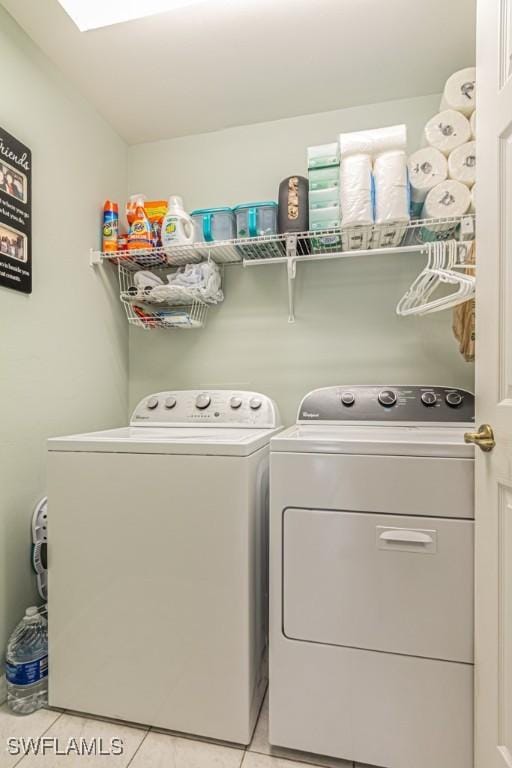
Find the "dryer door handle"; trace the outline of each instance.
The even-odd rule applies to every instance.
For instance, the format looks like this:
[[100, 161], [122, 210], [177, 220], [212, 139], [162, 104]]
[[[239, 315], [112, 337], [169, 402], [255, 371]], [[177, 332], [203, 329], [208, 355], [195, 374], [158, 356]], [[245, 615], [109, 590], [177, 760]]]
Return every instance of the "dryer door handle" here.
[[408, 543], [425, 545], [433, 543], [433, 538], [429, 534], [419, 531], [400, 529], [394, 530], [387, 530], [379, 535], [379, 539], [383, 541]]

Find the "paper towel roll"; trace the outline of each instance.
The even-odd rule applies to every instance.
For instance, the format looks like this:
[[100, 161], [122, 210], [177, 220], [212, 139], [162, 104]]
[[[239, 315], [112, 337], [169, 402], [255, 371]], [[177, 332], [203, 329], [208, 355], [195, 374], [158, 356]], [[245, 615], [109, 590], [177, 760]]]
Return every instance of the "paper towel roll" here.
[[476, 213], [476, 207], [475, 203], [476, 199], [476, 184], [474, 184], [471, 189], [471, 200], [470, 207], [469, 211], [472, 213]]
[[343, 226], [369, 225], [373, 224], [372, 163], [371, 157], [367, 154], [356, 154], [345, 157], [342, 161], [340, 175], [340, 192], [341, 222]]
[[473, 140], [476, 139], [476, 109], [472, 114], [470, 118], [470, 123], [471, 137]]
[[377, 156], [374, 163], [373, 170], [375, 190], [375, 223], [379, 224], [391, 222], [408, 222], [410, 218], [409, 207], [409, 190], [407, 168], [407, 160], [405, 150], [385, 152]]
[[427, 147], [417, 151], [410, 156], [407, 165], [408, 165], [409, 179], [411, 187], [411, 211], [413, 216], [420, 216], [423, 206], [424, 201], [429, 191], [442, 181], [446, 180], [448, 173], [448, 164], [446, 158], [439, 150], [432, 147]]
[[[471, 202], [471, 193], [468, 187], [460, 182], [448, 179], [435, 187], [428, 194], [424, 205], [423, 214], [424, 218], [444, 218], [461, 216], [468, 212]], [[455, 232], [456, 224], [448, 222], [441, 222], [432, 224], [421, 229], [420, 236], [423, 241], [429, 241], [450, 236], [452, 231]]]
[[470, 141], [453, 150], [449, 155], [448, 162], [449, 177], [465, 184], [469, 187], [472, 187], [476, 179], [476, 141]]
[[440, 106], [441, 110], [451, 109], [456, 110], [469, 117], [475, 109], [476, 105], [476, 69], [472, 67], [455, 72], [446, 82]]
[[469, 188], [464, 184], [458, 181], [449, 179], [439, 184], [430, 191], [426, 198], [424, 206], [424, 214], [426, 218], [436, 218], [455, 217], [463, 215], [469, 210], [471, 199], [471, 194]]
[[468, 119], [458, 112], [453, 110], [446, 110], [437, 114], [427, 122], [424, 131], [424, 139], [427, 145], [431, 146], [439, 150], [447, 157], [453, 149], [470, 140], [470, 125]]
[[374, 157], [383, 152], [393, 150], [405, 150], [407, 143], [407, 130], [406, 125], [401, 124], [387, 127], [362, 131], [340, 134], [339, 138], [340, 152], [340, 156], [342, 159], [347, 156], [355, 154], [365, 154]]

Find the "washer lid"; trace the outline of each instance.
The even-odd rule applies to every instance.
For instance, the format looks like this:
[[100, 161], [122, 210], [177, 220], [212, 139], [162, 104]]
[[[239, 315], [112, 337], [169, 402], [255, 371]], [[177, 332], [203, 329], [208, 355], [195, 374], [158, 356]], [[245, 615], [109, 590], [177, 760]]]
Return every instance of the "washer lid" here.
[[409, 456], [463, 458], [474, 458], [474, 446], [464, 444], [464, 432], [473, 425], [439, 426], [353, 425], [312, 425], [297, 425], [282, 432], [271, 440], [271, 452], [312, 453], [333, 453], [363, 455], [386, 455]]
[[279, 432], [280, 428], [266, 429], [219, 428], [183, 427], [140, 427], [136, 426], [48, 439], [48, 449], [52, 451], [124, 453], [241, 456], [248, 456], [269, 443], [271, 437]]

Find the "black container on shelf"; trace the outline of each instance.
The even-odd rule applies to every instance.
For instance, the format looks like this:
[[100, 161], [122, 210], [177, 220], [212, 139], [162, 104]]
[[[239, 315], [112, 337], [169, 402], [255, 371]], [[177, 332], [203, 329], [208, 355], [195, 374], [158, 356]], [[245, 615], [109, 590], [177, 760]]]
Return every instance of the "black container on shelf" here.
[[282, 181], [279, 188], [278, 219], [278, 231], [280, 234], [285, 233], [296, 233], [308, 231], [309, 225], [309, 184], [307, 179], [301, 176], [294, 175], [287, 178]]

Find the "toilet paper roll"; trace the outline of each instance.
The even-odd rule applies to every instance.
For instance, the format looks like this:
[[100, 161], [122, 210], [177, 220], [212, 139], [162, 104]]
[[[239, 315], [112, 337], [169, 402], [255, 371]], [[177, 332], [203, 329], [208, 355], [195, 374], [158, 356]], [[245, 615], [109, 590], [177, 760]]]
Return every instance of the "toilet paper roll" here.
[[469, 141], [471, 133], [469, 121], [466, 117], [459, 112], [450, 109], [441, 112], [437, 114], [427, 122], [424, 131], [424, 139], [426, 144], [440, 150], [446, 157], [457, 147]]
[[446, 82], [440, 106], [440, 110], [452, 109], [460, 112], [468, 117], [472, 114], [476, 106], [476, 68], [472, 67], [456, 71]]
[[373, 195], [372, 162], [371, 157], [367, 154], [356, 154], [345, 157], [342, 161], [340, 175], [340, 194], [341, 220], [342, 226], [373, 225]]
[[470, 118], [470, 124], [471, 136], [473, 140], [476, 139], [476, 109], [472, 114]]
[[453, 150], [450, 154], [448, 160], [448, 165], [449, 177], [465, 184], [469, 187], [472, 187], [476, 180], [476, 141], [470, 141]]
[[469, 212], [474, 213], [476, 212], [476, 207], [475, 203], [476, 197], [476, 185], [475, 183], [471, 189], [471, 201], [470, 205]]
[[441, 182], [447, 179], [448, 173], [448, 164], [446, 158], [439, 150], [432, 147], [427, 147], [417, 151], [410, 156], [407, 163], [411, 190], [411, 211], [413, 216], [420, 216], [425, 199], [429, 191]]
[[455, 180], [448, 179], [438, 185], [428, 193], [424, 205], [423, 213], [426, 218], [437, 218], [456, 217], [461, 216], [468, 212], [471, 204], [471, 193], [468, 187], [460, 182]]
[[375, 190], [375, 224], [394, 222], [408, 222], [410, 218], [409, 207], [409, 188], [407, 168], [407, 159], [405, 151], [390, 151], [378, 155], [374, 162], [373, 171]]
[[406, 125], [401, 124], [382, 128], [340, 134], [339, 138], [340, 152], [341, 159], [350, 155], [359, 154], [364, 154], [375, 157], [383, 152], [394, 150], [405, 150], [407, 143], [407, 130]]

